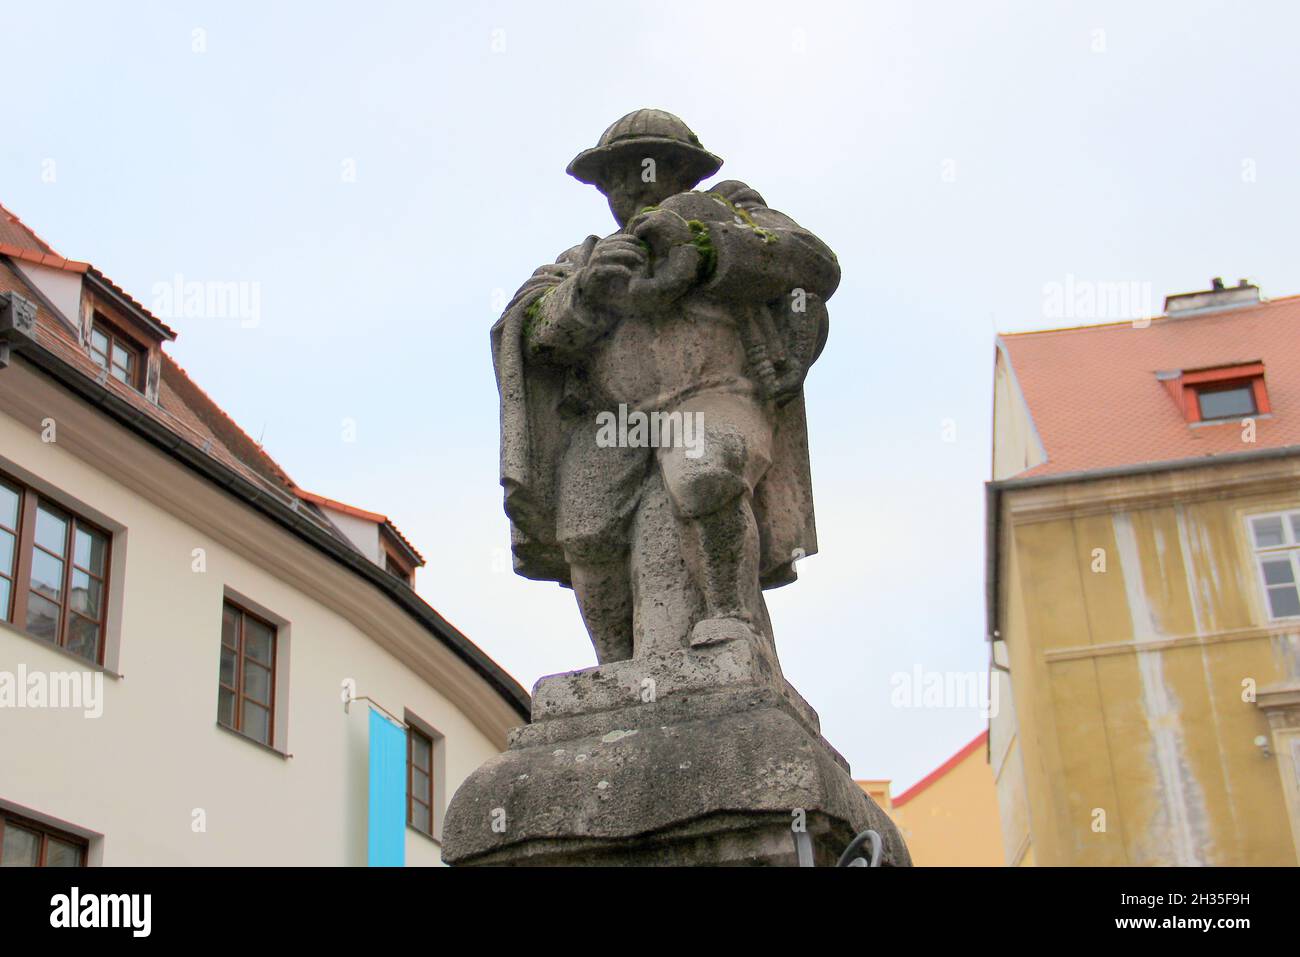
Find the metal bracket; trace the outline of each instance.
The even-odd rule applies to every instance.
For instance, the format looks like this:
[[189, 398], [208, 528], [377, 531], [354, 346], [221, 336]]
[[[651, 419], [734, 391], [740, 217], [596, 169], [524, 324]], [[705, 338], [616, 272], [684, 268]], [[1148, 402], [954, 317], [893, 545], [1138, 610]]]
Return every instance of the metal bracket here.
[[[883, 841], [878, 832], [869, 829], [856, 836], [841, 856], [836, 867], [880, 867], [883, 850]], [[871, 843], [870, 860], [857, 854], [863, 844]]]
[[35, 338], [36, 312], [36, 305], [14, 292], [0, 292], [0, 368], [6, 368], [11, 363], [12, 347], [15, 343], [33, 342]]
[[[836, 867], [880, 867], [883, 851], [883, 841], [878, 832], [869, 829], [856, 836], [850, 843], [837, 862]], [[815, 867], [811, 837], [806, 831], [794, 831], [793, 835], [797, 858], [797, 867]], [[871, 844], [869, 859], [857, 853], [866, 842]]]

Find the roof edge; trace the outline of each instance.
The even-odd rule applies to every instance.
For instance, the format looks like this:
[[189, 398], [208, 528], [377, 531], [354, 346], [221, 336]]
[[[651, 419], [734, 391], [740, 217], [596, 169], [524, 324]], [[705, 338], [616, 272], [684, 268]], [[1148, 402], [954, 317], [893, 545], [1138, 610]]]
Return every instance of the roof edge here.
[[892, 807], [897, 808], [906, 803], [933, 784], [959, 763], [973, 752], [988, 739], [989, 730], [985, 729], [979, 733], [971, 740], [941, 764], [909, 788], [902, 792], [898, 796], [891, 799]]
[[230, 468], [199, 450], [163, 425], [140, 414], [125, 401], [32, 339], [20, 335], [7, 338], [15, 353], [23, 356], [32, 366], [131, 431], [350, 570], [379, 589], [429, 631], [481, 677], [527, 722], [531, 713], [531, 699], [522, 686], [481, 649], [413, 591], [378, 566], [312, 522], [290, 504], [273, 497]]
[[177, 338], [177, 333], [155, 316], [97, 268], [91, 264], [84, 273], [97, 292], [114, 301], [117, 306], [125, 311], [136, 321], [143, 325], [162, 340], [173, 341]]
[[303, 489], [295, 484], [292, 490], [299, 497], [320, 507], [337, 511], [384, 527], [394, 536], [397, 545], [408, 553], [410, 558], [421, 568], [426, 564], [425, 559], [388, 516], [344, 503]]
[[[1166, 313], [1151, 317], [1150, 324], [1170, 322], [1180, 322], [1184, 319], [1196, 319], [1209, 317], [1219, 313], [1238, 313], [1252, 309], [1267, 308], [1268, 306], [1300, 299], [1300, 293], [1290, 295], [1264, 299], [1258, 301], [1228, 306], [1218, 306], [1210, 308], [1191, 310], [1184, 313]], [[1002, 331], [995, 333], [999, 337], [1018, 338], [1069, 332], [1081, 332], [1134, 325], [1135, 319], [1123, 319], [1109, 322], [1088, 323], [1076, 325], [1017, 331]]]
[[1300, 444], [1244, 452], [1129, 465], [1077, 472], [989, 481], [985, 483], [985, 531], [986, 546], [985, 599], [986, 607], [985, 640], [989, 642], [1000, 640], [1000, 607], [998, 584], [1000, 574], [1001, 492], [1006, 491], [1161, 472], [1287, 458], [1300, 456]]

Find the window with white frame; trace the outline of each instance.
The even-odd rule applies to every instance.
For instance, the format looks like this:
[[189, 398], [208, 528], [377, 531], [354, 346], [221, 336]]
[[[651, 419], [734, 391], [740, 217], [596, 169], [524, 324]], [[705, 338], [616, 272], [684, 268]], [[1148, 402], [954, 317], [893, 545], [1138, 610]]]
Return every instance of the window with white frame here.
[[1271, 620], [1300, 617], [1300, 510], [1252, 517], [1249, 521], [1257, 565]]

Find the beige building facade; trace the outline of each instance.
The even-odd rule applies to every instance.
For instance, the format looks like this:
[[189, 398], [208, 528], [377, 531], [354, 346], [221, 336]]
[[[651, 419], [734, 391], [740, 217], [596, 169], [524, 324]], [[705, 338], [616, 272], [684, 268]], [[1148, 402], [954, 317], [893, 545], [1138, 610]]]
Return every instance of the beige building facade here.
[[[507, 729], [527, 720], [528, 696], [505, 672], [415, 594], [411, 581], [419, 556], [385, 517], [302, 493], [161, 353], [167, 327], [85, 265], [57, 259], [33, 236], [27, 249], [12, 216], [0, 234], [0, 595], [0, 863], [139, 865], [364, 865], [367, 861], [369, 714], [372, 704], [405, 724], [408, 736], [406, 864], [438, 864], [442, 809], [462, 779], [505, 746]], [[99, 334], [103, 329], [128, 340], [123, 361]]]

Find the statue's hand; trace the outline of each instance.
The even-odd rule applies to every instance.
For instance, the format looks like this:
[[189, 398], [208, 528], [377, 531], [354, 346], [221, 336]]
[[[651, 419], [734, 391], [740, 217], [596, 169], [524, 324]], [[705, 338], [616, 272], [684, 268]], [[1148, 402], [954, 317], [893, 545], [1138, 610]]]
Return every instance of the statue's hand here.
[[701, 254], [694, 245], [688, 243], [672, 246], [667, 256], [656, 261], [654, 276], [647, 278], [635, 278], [631, 281], [628, 292], [628, 300], [634, 311], [646, 314], [665, 310], [697, 284], [699, 275]]
[[625, 232], [634, 236], [646, 243], [656, 258], [667, 256], [672, 247], [692, 242], [692, 233], [686, 220], [673, 211], [661, 208], [644, 211], [631, 219], [625, 228]]
[[700, 253], [693, 243], [693, 234], [687, 221], [675, 212], [663, 208], [643, 211], [628, 222], [624, 230], [645, 243], [652, 257], [653, 277], [633, 280], [630, 285], [629, 300], [638, 312], [651, 312], [665, 309], [695, 285], [699, 276]]
[[629, 284], [634, 276], [643, 275], [648, 267], [648, 254], [643, 242], [632, 236], [621, 233], [601, 240], [594, 248], [590, 260], [578, 275], [578, 289], [584, 300], [595, 306], [613, 306], [625, 297]]

